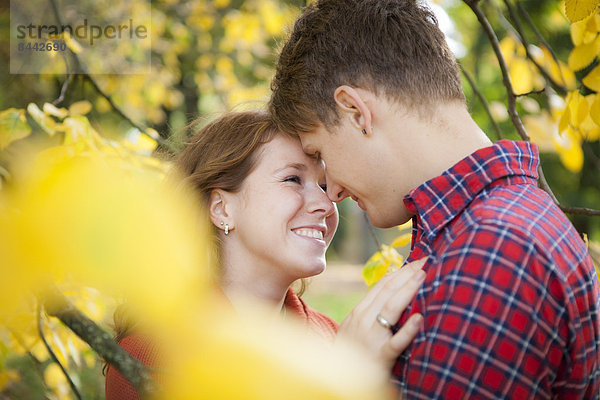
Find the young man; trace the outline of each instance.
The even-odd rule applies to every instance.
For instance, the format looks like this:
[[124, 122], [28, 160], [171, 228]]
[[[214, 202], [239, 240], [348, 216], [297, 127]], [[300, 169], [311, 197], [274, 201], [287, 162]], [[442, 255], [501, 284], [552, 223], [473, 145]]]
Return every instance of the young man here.
[[[306, 153], [321, 157], [327, 166], [329, 198], [337, 202], [350, 195], [368, 214], [375, 227], [390, 227], [413, 219], [414, 232], [410, 260], [430, 256], [425, 268], [428, 278], [400, 322], [417, 311], [424, 315], [424, 329], [395, 365], [392, 374], [407, 399], [455, 398], [598, 398], [600, 391], [600, 337], [598, 280], [584, 242], [569, 221], [544, 191], [537, 187], [538, 152], [535, 144], [502, 140], [493, 145], [468, 114], [457, 65], [431, 12], [410, 0], [317, 0], [306, 8], [281, 52], [272, 86], [271, 111], [281, 130], [299, 135]], [[386, 329], [386, 315], [382, 312], [377, 321]]]

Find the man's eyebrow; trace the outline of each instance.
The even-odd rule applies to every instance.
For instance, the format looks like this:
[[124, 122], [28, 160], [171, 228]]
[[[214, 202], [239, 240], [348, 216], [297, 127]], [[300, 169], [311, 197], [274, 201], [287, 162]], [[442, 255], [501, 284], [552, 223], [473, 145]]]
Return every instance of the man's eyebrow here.
[[321, 160], [320, 153], [316, 151], [314, 151], [310, 153], [305, 153], [308, 157], [312, 159], [312, 160], [319, 161]]
[[310, 158], [314, 160], [318, 161], [322, 158], [320, 158], [320, 153], [312, 148], [313, 147], [306, 147], [308, 148], [303, 148], [303, 152]]
[[286, 164], [284, 167], [278, 168], [275, 172], [277, 173], [281, 171], [286, 169], [291, 168], [299, 170], [304, 171], [308, 168], [307, 167], [305, 164], [301, 163], [288, 163], [290, 164]]

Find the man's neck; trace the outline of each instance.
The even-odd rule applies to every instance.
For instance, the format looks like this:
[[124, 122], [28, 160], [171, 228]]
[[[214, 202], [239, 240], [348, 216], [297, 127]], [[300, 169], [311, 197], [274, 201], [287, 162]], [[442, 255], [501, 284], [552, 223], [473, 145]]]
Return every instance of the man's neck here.
[[467, 156], [480, 149], [492, 145], [491, 141], [473, 120], [464, 105], [457, 102], [441, 105], [432, 110], [427, 117], [413, 117], [399, 116], [398, 126], [409, 126], [404, 135], [391, 136], [391, 140], [395, 140], [394, 148], [406, 148], [410, 149], [403, 156], [408, 157], [415, 167], [413, 178], [413, 188], [441, 174]]

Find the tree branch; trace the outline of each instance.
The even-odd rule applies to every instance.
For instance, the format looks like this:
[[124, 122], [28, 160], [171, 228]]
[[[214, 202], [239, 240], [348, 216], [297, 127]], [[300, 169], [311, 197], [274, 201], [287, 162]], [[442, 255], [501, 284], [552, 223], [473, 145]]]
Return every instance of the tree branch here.
[[64, 99], [70, 85], [73, 79], [74, 75], [73, 73], [69, 73], [67, 78], [63, 84], [61, 88], [61, 91], [59, 97], [52, 102], [53, 105], [59, 105]]
[[[535, 65], [538, 70], [550, 84], [553, 88], [559, 95], [563, 97], [567, 94], [568, 90], [562, 85], [555, 81], [550, 75], [535, 59], [531, 53], [529, 49], [530, 45], [526, 38], [518, 16], [509, 0], [503, 0], [507, 8], [515, 29], [525, 50], [526, 55], [529, 60]], [[559, 65], [557, 60], [555, 59], [557, 66]]]
[[[503, 83], [506, 89], [508, 106], [508, 112], [512, 122], [521, 138], [526, 141], [531, 141], [518, 114], [516, 107], [516, 100], [506, 61], [502, 55], [498, 39], [494, 31], [486, 17], [476, 2], [469, 2], [465, 0], [475, 14], [489, 39], [501, 69], [503, 79]], [[540, 187], [547, 192], [555, 203], [558, 204], [558, 200], [547, 183], [541, 165], [538, 168]]]
[[99, 355], [109, 363], [127, 379], [138, 392], [141, 398], [147, 398], [158, 392], [158, 388], [148, 370], [140, 361], [134, 358], [113, 340], [110, 334], [102, 329], [93, 321], [72, 305], [58, 290], [55, 286], [49, 286], [42, 294], [40, 298], [45, 309], [48, 314], [57, 318], [72, 331], [89, 345]]
[[480, 101], [486, 112], [493, 126], [497, 136], [498, 140], [502, 139], [502, 135], [499, 127], [492, 114], [487, 100], [479, 90], [470, 74], [466, 71], [463, 65], [457, 60], [457, 63], [461, 70], [463, 74], [469, 83], [473, 91]]
[[559, 205], [559, 206], [564, 213], [580, 215], [593, 216], [600, 216], [600, 210], [592, 209], [588, 208], [574, 207], [570, 207]]
[[66, 369], [58, 359], [56, 355], [49, 344], [46, 339], [43, 331], [43, 327], [41, 307], [40, 303], [38, 301], [37, 310], [37, 324], [38, 334], [42, 341], [52, 360], [58, 365], [66, 379], [71, 389], [75, 395], [79, 400], [82, 400], [82, 396], [68, 373]]
[[564, 83], [566, 83], [564, 77], [560, 68], [560, 64], [558, 58], [556, 54], [550, 45], [539, 31], [533, 22], [530, 16], [519, 1], [517, 1], [517, 7], [519, 11], [527, 23], [530, 28], [534, 33], [539, 42], [550, 52], [554, 61], [559, 68], [559, 72]]
[[[501, 69], [504, 84], [507, 93], [508, 111], [512, 121], [520, 137], [526, 141], [531, 141], [518, 114], [516, 108], [516, 100], [517, 96], [515, 95], [506, 62], [501, 52], [498, 39], [494, 31], [482, 10], [478, 5], [479, 0], [463, 0], [473, 11], [489, 39]], [[539, 180], [538, 181], [541, 188], [548, 193], [553, 201], [566, 213], [593, 216], [600, 216], [600, 210], [575, 207], [569, 207], [561, 205], [549, 186], [547, 182], [542, 168], [540, 163], [538, 167]]]
[[[109, 95], [102, 91], [97, 83], [91, 75], [83, 72], [82, 65], [83, 65], [77, 54], [69, 49], [67, 50], [72, 56], [75, 63], [75, 73], [80, 74], [91, 83], [94, 90], [108, 101], [114, 111], [122, 118], [127, 121], [130, 125], [139, 130], [142, 134], [147, 136], [156, 141], [160, 145], [171, 152], [175, 150], [169, 142], [160, 137], [156, 138], [152, 137], [147, 131], [148, 128], [135, 122], [130, 118], [117, 106]], [[59, 26], [64, 26], [56, 0], [50, 0], [54, 14]], [[64, 84], [59, 98], [55, 102], [59, 103], [64, 97], [63, 89], [65, 92], [68, 88], [68, 83], [65, 88]], [[68, 78], [65, 83], [69, 81]]]
[[367, 224], [367, 226], [372, 237], [377, 247], [378, 251], [382, 251], [382, 247], [377, 237], [372, 225], [369, 220], [367, 212], [363, 212], [363, 216]]

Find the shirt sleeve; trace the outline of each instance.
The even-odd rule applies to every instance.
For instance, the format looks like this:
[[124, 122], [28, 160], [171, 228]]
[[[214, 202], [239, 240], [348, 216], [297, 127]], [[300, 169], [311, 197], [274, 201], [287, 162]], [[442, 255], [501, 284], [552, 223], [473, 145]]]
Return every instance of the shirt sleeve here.
[[425, 326], [405, 356], [408, 362], [394, 369], [403, 376], [405, 397], [411, 399], [460, 398], [550, 398], [556, 381], [571, 368], [568, 351], [574, 334], [570, 325], [570, 313], [566, 305], [569, 295], [564, 278], [558, 275], [538, 251], [533, 241], [525, 235], [510, 228], [491, 224], [480, 224], [457, 235], [446, 248], [431, 256], [425, 284], [418, 294], [411, 312], [423, 312]]
[[[155, 367], [160, 364], [160, 353], [156, 345], [147, 338], [136, 334], [124, 338], [119, 343], [131, 356], [139, 360], [147, 367]], [[106, 371], [105, 388], [105, 400], [140, 400], [140, 396], [130, 382], [125, 379], [118, 371], [109, 364]], [[160, 377], [154, 377], [160, 381]]]

